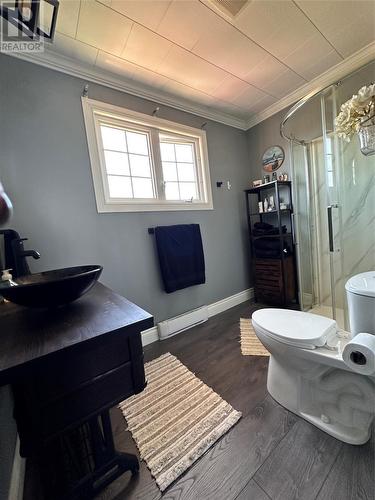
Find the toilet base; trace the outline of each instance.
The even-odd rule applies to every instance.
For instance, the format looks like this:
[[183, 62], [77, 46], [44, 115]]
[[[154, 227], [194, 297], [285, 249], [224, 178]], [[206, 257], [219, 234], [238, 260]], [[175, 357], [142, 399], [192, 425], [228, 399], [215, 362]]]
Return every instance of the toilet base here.
[[303, 360], [300, 366], [296, 366], [296, 360], [289, 366], [285, 366], [285, 358], [281, 364], [277, 357], [270, 355], [267, 383], [268, 392], [276, 401], [290, 411], [303, 418], [330, 435], [341, 441], [355, 445], [361, 445], [367, 442], [371, 435], [371, 429], [375, 413], [375, 383], [374, 379], [347, 371]]

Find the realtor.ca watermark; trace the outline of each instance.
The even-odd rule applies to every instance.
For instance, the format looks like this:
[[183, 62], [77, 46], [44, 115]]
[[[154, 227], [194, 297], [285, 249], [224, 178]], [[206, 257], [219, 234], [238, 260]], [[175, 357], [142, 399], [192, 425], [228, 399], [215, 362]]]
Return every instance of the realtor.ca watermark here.
[[33, 13], [24, 9], [21, 11], [16, 7], [14, 2], [0, 1], [1, 16], [0, 19], [0, 52], [7, 53], [36, 53], [44, 52], [44, 46], [45, 44], [44, 37], [35, 32], [33, 28], [35, 24], [32, 19]]

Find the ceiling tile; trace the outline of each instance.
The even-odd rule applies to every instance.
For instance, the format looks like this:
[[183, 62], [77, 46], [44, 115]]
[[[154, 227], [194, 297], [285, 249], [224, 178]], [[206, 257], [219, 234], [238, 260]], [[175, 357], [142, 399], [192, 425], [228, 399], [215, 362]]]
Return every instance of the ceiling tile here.
[[250, 85], [243, 81], [232, 75], [228, 75], [212, 93], [212, 95], [218, 99], [230, 102], [244, 92]]
[[112, 0], [111, 4], [111, 8], [117, 11], [135, 21], [153, 30], [156, 30], [167, 10], [172, 0]]
[[200, 91], [210, 94], [217, 88], [227, 75], [226, 72], [214, 66], [191, 53], [175, 45], [173, 45], [167, 56], [159, 67], [158, 72], [174, 80], [192, 87]]
[[352, 54], [375, 40], [375, 2], [372, 0], [350, 0], [342, 1], [338, 4], [337, 0], [297, 0], [297, 4], [341, 54], [346, 57]]
[[[287, 66], [276, 59], [270, 55], [268, 55], [257, 64], [252, 66], [246, 74], [243, 79], [259, 88], [263, 89], [272, 81], [288, 70]], [[300, 77], [299, 79], [302, 85], [305, 81]]]
[[258, 64], [268, 56], [265, 51], [228, 23], [222, 20], [219, 24], [211, 25], [201, 37], [191, 51], [198, 55], [238, 77], [244, 78], [252, 66]]
[[265, 109], [273, 104], [277, 101], [277, 99], [270, 96], [265, 96], [258, 101], [251, 104], [249, 108], [245, 109], [250, 114], [254, 114], [259, 112]]
[[60, 0], [56, 26], [56, 30], [75, 39], [78, 21], [80, 6], [80, 0]]
[[166, 13], [159, 25], [157, 31], [164, 36], [175, 43], [184, 47], [190, 50], [207, 31], [212, 22], [213, 16], [215, 22], [218, 22], [216, 16], [198, 0], [180, 1], [182, 0], [173, 0]]
[[228, 115], [234, 116], [234, 117], [245, 120], [249, 118], [249, 113], [245, 110], [232, 104], [228, 103], [224, 101], [216, 100], [213, 106], [212, 107], [216, 110], [218, 110]]
[[101, 69], [118, 75], [125, 78], [129, 79], [133, 78], [135, 65], [121, 58], [107, 53], [102, 51], [99, 51], [95, 66]]
[[96, 62], [96, 67], [117, 75], [125, 79], [131, 80], [144, 86], [144, 85], [151, 86], [155, 88], [160, 88], [168, 80], [165, 77], [147, 69], [132, 63], [122, 58], [105, 53], [100, 50]]
[[155, 88], [159, 88], [163, 86], [168, 79], [165, 77], [155, 72], [149, 70], [145, 68], [139, 66], [135, 66], [134, 71], [133, 78], [137, 83], [141, 83], [142, 85], [146, 85], [151, 86]]
[[247, 109], [252, 106], [252, 104], [257, 102], [261, 99], [267, 96], [265, 93], [249, 85], [247, 86], [249, 87], [239, 94], [236, 98], [232, 99], [232, 103], [239, 107]]
[[125, 47], [122, 53], [122, 57], [130, 61], [138, 64], [151, 70], [156, 70], [167, 54], [172, 45], [171, 42], [147, 29], [135, 23], [132, 28]]
[[263, 90], [268, 93], [279, 98], [283, 97], [296, 89], [306, 82], [295, 73], [289, 69], [286, 69], [268, 80], [266, 84], [263, 85]]
[[89, 0], [82, 0], [79, 18], [77, 34], [77, 39], [88, 44], [115, 55], [120, 56], [130, 32], [133, 23], [125, 18], [121, 15], [107, 7], [97, 2], [93, 2]]
[[161, 90], [171, 94], [179, 96], [191, 101], [208, 106], [213, 104], [214, 98], [204, 93], [180, 83], [175, 81], [166, 79], [164, 85], [162, 85]]
[[58, 53], [66, 57], [74, 59], [91, 66], [93, 66], [95, 62], [98, 53], [98, 49], [83, 43], [58, 32], [55, 32], [53, 47], [53, 51]]
[[[300, 49], [304, 56], [305, 60], [309, 58], [323, 57], [326, 53], [332, 51], [332, 47], [319, 32], [299, 8], [292, 2], [288, 0], [253, 0], [236, 19], [235, 25], [272, 54], [284, 62], [288, 59], [291, 68], [298, 72], [302, 77], [303, 64], [299, 61], [295, 64], [291, 55]], [[307, 44], [311, 52], [305, 51]]]
[[[321, 74], [331, 67], [337, 64], [343, 60], [341, 56], [333, 49], [327, 51], [326, 42], [323, 45], [321, 38], [314, 37], [307, 40], [286, 58], [283, 60], [287, 65], [292, 68], [306, 79], [310, 80]], [[310, 54], [308, 58], [306, 58], [306, 54]]]

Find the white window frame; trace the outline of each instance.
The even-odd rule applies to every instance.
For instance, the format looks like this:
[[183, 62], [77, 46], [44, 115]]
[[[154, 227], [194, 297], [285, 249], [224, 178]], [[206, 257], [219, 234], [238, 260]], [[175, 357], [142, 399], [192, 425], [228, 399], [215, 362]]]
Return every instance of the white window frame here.
[[[213, 206], [208, 157], [206, 131], [126, 109], [121, 107], [82, 97], [82, 105], [88, 145], [95, 194], [98, 213], [119, 212], [139, 212], [201, 210], [212, 210]], [[115, 199], [109, 197], [107, 175], [104, 158], [100, 128], [101, 119], [107, 124], [111, 124], [141, 131], [146, 131], [149, 135], [150, 156], [153, 172], [155, 199]], [[159, 133], [164, 134], [181, 135], [181, 140], [187, 140], [194, 143], [196, 169], [197, 175], [197, 187], [200, 199], [185, 201], [166, 200], [163, 186], [157, 184], [162, 177], [162, 168], [159, 141]]]

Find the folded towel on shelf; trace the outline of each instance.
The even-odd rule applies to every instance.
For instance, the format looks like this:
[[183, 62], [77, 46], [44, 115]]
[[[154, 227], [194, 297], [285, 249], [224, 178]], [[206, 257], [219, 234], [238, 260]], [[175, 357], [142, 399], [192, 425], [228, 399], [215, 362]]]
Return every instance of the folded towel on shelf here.
[[190, 224], [186, 225], [160, 226], [155, 228], [155, 236], [160, 268], [165, 290], [168, 293], [194, 285], [205, 283], [205, 263], [200, 228], [198, 224]]
[[[256, 222], [255, 224], [254, 222], [253, 234], [254, 236], [271, 235], [278, 234], [279, 232], [278, 227], [275, 226], [264, 222]], [[282, 225], [282, 233], [286, 233], [287, 229], [286, 225]]]
[[[275, 237], [276, 238], [260, 238], [254, 241], [254, 248], [256, 257], [261, 258], [281, 258], [280, 246], [280, 242], [279, 238]], [[284, 255], [290, 255], [291, 251], [289, 245], [284, 241], [283, 249]]]

